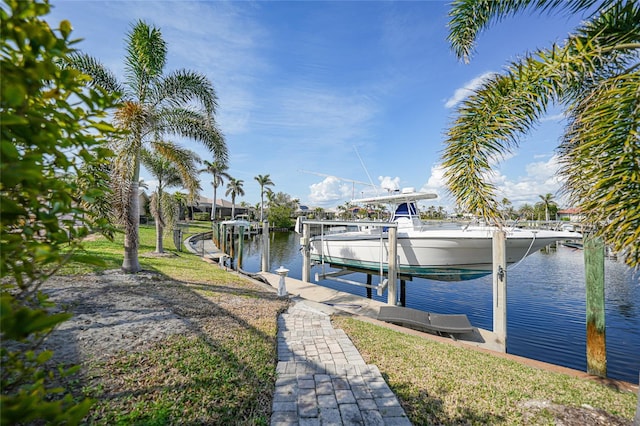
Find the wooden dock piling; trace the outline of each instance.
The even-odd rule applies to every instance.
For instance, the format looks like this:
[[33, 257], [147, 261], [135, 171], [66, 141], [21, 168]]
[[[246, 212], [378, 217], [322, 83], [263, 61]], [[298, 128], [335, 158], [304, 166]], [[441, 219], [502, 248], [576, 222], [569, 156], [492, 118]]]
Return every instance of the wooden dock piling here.
[[607, 377], [607, 371], [605, 307], [604, 300], [604, 262], [605, 248], [602, 239], [589, 233], [584, 239], [584, 250], [586, 301], [586, 332], [587, 372], [600, 377]]

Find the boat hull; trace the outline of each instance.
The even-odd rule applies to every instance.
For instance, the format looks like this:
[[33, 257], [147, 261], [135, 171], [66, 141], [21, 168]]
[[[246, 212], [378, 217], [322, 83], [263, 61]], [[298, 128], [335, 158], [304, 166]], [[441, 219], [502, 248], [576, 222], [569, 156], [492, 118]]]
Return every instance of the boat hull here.
[[[458, 281], [478, 278], [492, 273], [492, 230], [461, 230], [400, 232], [397, 237], [398, 273], [445, 281]], [[370, 271], [388, 271], [388, 234], [384, 233], [351, 232], [313, 237], [310, 242], [311, 261], [328, 263], [332, 266]], [[507, 233], [506, 248], [507, 263], [512, 264], [550, 244], [560, 240], [579, 239], [580, 234], [566, 232], [515, 230]]]

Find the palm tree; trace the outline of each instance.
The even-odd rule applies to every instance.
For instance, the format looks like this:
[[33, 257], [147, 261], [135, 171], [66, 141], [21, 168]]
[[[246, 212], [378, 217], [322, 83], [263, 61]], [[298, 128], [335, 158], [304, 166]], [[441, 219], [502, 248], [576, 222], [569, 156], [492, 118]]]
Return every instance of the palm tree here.
[[176, 161], [179, 154], [172, 146], [162, 142], [162, 135], [171, 134], [196, 140], [206, 146], [218, 160], [226, 162], [228, 154], [225, 142], [214, 121], [217, 98], [212, 84], [204, 75], [188, 70], [178, 70], [167, 75], [163, 74], [167, 56], [167, 47], [159, 29], [138, 20], [127, 36], [127, 53], [125, 57], [125, 84], [119, 83], [115, 76], [96, 59], [84, 54], [78, 54], [70, 57], [70, 65], [92, 77], [91, 84], [112, 93], [121, 94], [120, 106], [115, 115], [115, 123], [124, 131], [121, 138], [113, 142], [113, 148], [117, 155], [114, 167], [113, 185], [120, 196], [116, 202], [120, 207], [125, 230], [123, 270], [129, 273], [135, 273], [141, 270], [138, 258], [138, 237], [139, 215], [138, 186], [141, 150], [145, 146], [172, 161]]
[[216, 210], [217, 188], [224, 183], [223, 179], [229, 179], [232, 177], [227, 173], [228, 167], [225, 163], [219, 161], [215, 161], [211, 162], [205, 160], [204, 163], [205, 167], [199, 172], [204, 172], [211, 173], [213, 176], [212, 184], [213, 188], [213, 198], [211, 216], [211, 220], [214, 221], [216, 216]]
[[155, 152], [150, 151], [144, 148], [141, 151], [141, 160], [146, 169], [159, 181], [151, 205], [151, 211], [154, 217], [156, 229], [156, 253], [163, 253], [163, 241], [164, 229], [167, 223], [174, 222], [177, 205], [174, 197], [164, 192], [167, 187], [183, 185], [190, 194], [195, 194], [199, 188], [199, 182], [197, 178], [196, 165], [200, 161], [196, 154], [192, 152], [175, 146], [176, 152], [181, 152], [180, 156], [176, 157], [180, 162], [171, 161]]
[[189, 197], [185, 194], [180, 192], [175, 192], [173, 195], [176, 205], [178, 209], [178, 215], [177, 219], [179, 220], [183, 216], [183, 212], [187, 209], [188, 205], [187, 198]]
[[243, 185], [244, 181], [239, 179], [230, 178], [227, 186], [227, 190], [225, 193], [226, 196], [231, 195], [232, 199], [232, 207], [231, 218], [233, 219], [235, 216], [235, 200], [238, 195], [242, 196], [246, 195], [243, 189]]
[[265, 187], [274, 186], [275, 184], [271, 181], [269, 173], [266, 175], [259, 175], [253, 178], [260, 184], [261, 203], [260, 208], [260, 222], [263, 222], [264, 198], [265, 192]]
[[446, 182], [456, 201], [469, 211], [480, 211], [486, 219], [500, 219], [495, 186], [487, 180], [491, 166], [520, 145], [518, 137], [532, 128], [545, 113], [550, 102], [564, 106], [568, 124], [558, 150], [562, 166], [560, 175], [565, 178], [563, 189], [569, 196], [571, 202], [583, 212], [587, 222], [598, 226], [598, 234], [617, 251], [625, 252], [627, 265], [636, 266], [640, 264], [640, 171], [640, 143], [638, 137], [640, 122], [640, 66], [637, 59], [640, 46], [640, 3], [632, 0], [597, 1], [593, 0], [542, 0], [535, 2], [528, 0], [504, 0], [500, 1], [456, 0], [452, 6], [449, 39], [456, 54], [464, 60], [468, 59], [478, 33], [491, 24], [531, 6], [544, 11], [563, 9], [576, 13], [588, 11], [592, 14], [562, 44], [539, 50], [514, 62], [501, 74], [495, 74], [459, 106], [454, 124], [448, 132], [443, 158]]
[[518, 211], [520, 216], [524, 217], [526, 219], [533, 219], [535, 211], [534, 210], [533, 206], [529, 205], [531, 204], [525, 204], [520, 207]]
[[501, 203], [502, 216], [505, 220], [508, 219], [512, 219], [513, 213], [513, 211], [512, 202], [506, 197], [501, 200], [500, 205]]
[[550, 220], [549, 215], [549, 207], [553, 205], [556, 205], [555, 201], [553, 201], [554, 196], [550, 193], [545, 194], [547, 195], [539, 195], [540, 200], [541, 198], [540, 204], [544, 207], [545, 215], [545, 221], [549, 221]]

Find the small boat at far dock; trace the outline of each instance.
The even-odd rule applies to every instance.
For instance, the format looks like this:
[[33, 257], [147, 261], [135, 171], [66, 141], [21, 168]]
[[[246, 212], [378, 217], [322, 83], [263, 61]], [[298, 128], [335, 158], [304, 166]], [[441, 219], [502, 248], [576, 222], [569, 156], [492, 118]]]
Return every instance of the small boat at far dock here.
[[[360, 199], [352, 201], [360, 204], [391, 203], [394, 213], [389, 222], [397, 223], [397, 241], [398, 273], [443, 281], [458, 281], [478, 278], [492, 273], [492, 235], [498, 228], [494, 226], [460, 226], [453, 229], [443, 229], [423, 223], [418, 216], [417, 201], [437, 198], [436, 194], [416, 192], [410, 187], [385, 196]], [[378, 226], [363, 226], [354, 221], [352, 226], [343, 226], [340, 232], [330, 231], [325, 224], [318, 235], [312, 236], [309, 240], [310, 257], [313, 262], [325, 263], [331, 266], [350, 270], [373, 271], [387, 270], [389, 249], [388, 242], [388, 229], [382, 224]], [[559, 241], [580, 240], [582, 235], [576, 232], [513, 228], [503, 228], [506, 234], [506, 250], [507, 264], [513, 264], [546, 246]]]

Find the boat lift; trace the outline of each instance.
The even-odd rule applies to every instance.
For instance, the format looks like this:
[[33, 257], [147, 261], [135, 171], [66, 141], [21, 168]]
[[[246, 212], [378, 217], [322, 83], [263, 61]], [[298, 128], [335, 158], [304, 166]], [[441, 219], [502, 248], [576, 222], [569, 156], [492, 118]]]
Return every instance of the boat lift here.
[[[379, 269], [380, 281], [379, 285], [373, 285], [369, 282], [365, 284], [340, 277], [358, 272], [364, 272], [370, 276], [371, 270], [341, 267], [339, 271], [325, 272], [315, 274], [315, 282], [325, 279], [377, 290], [378, 296], [382, 296], [384, 290], [388, 289], [387, 304], [397, 305], [398, 260], [397, 251], [397, 223], [374, 221], [342, 221], [312, 220], [304, 219], [300, 221], [302, 228], [301, 248], [303, 255], [302, 282], [310, 282], [311, 265], [310, 248], [310, 225], [320, 225], [321, 239], [324, 234], [325, 227], [334, 226], [367, 226], [388, 228], [388, 257], [386, 278], [384, 278], [384, 263], [381, 258]], [[381, 233], [380, 251], [384, 249], [383, 238]], [[320, 254], [321, 263], [324, 267], [324, 255]], [[411, 278], [402, 276], [403, 281]]]

